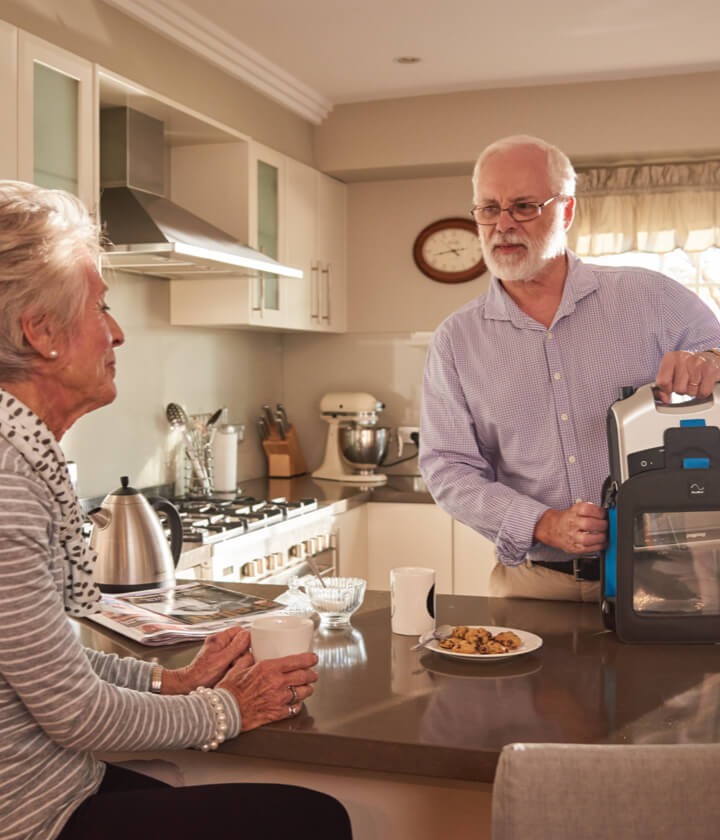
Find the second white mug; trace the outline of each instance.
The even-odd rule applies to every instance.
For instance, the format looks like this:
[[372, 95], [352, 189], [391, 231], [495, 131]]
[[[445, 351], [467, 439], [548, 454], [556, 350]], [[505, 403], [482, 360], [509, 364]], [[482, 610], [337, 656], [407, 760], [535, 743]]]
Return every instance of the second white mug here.
[[435, 569], [409, 566], [392, 569], [390, 573], [391, 595], [391, 624], [393, 633], [416, 636], [434, 629], [435, 625]]
[[289, 615], [268, 615], [254, 619], [251, 629], [251, 645], [254, 658], [256, 662], [311, 651], [313, 639], [314, 625], [311, 619], [299, 616]]

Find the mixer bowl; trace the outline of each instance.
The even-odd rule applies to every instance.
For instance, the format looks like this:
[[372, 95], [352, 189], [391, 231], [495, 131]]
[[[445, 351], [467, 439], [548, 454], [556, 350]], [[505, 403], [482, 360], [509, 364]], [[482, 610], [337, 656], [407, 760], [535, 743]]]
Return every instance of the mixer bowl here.
[[383, 463], [387, 454], [391, 433], [391, 427], [375, 426], [361, 426], [340, 426], [339, 431], [339, 441], [341, 453], [345, 461], [352, 467], [357, 470], [370, 472]]

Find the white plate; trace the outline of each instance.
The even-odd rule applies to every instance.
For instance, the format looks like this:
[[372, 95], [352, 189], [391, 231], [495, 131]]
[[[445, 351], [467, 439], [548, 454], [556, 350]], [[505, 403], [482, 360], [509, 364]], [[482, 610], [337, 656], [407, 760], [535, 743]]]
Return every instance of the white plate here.
[[497, 662], [516, 657], [538, 650], [544, 642], [541, 637], [530, 632], [514, 628], [485, 625], [466, 625], [470, 627], [482, 627], [490, 632], [493, 636], [505, 631], [511, 631], [518, 635], [523, 643], [518, 649], [501, 654], [473, 654], [457, 652], [441, 648], [437, 639], [426, 645], [427, 649], [452, 659], [490, 663]]

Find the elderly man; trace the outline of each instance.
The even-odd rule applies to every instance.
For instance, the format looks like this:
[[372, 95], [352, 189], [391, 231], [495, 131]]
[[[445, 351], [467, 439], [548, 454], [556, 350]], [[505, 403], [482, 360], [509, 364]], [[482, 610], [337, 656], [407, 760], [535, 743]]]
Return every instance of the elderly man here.
[[607, 543], [607, 520], [599, 498], [608, 469], [606, 414], [622, 387], [656, 382], [661, 400], [669, 401], [671, 392], [706, 397], [720, 378], [720, 357], [708, 349], [720, 346], [720, 323], [696, 295], [662, 274], [640, 269], [598, 267], [585, 264], [566, 248], [566, 235], [575, 214], [575, 173], [565, 153], [534, 137], [518, 136], [502, 139], [485, 149], [474, 168], [474, 215], [486, 263], [492, 274], [488, 292], [461, 308], [438, 326], [430, 345], [425, 368], [420, 440], [420, 469], [434, 498], [449, 514], [495, 542], [497, 561], [490, 580], [491, 595], [592, 601], [599, 599], [599, 552]]

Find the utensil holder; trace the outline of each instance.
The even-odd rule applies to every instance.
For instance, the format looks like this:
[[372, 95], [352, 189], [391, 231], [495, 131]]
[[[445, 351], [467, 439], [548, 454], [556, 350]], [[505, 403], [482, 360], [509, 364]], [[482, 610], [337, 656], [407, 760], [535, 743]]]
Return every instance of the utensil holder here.
[[307, 467], [294, 426], [290, 425], [287, 430], [285, 440], [277, 432], [271, 431], [270, 437], [262, 441], [263, 448], [267, 457], [269, 477], [289, 477], [303, 474], [307, 472]]
[[195, 426], [192, 434], [195, 454], [208, 479], [208, 484], [204, 483], [203, 478], [197, 474], [193, 468], [187, 447], [185, 449], [185, 471], [187, 494], [194, 496], [210, 496], [214, 491], [214, 461], [210, 435], [206, 427], [210, 412], [189, 415]]
[[203, 446], [199, 454], [200, 463], [204, 466], [209, 482], [208, 487], [205, 487], [201, 478], [196, 474], [191, 463], [190, 458], [186, 448], [185, 453], [184, 467], [185, 471], [185, 485], [188, 495], [197, 496], [211, 496], [214, 489], [214, 469], [212, 452], [209, 446]]

